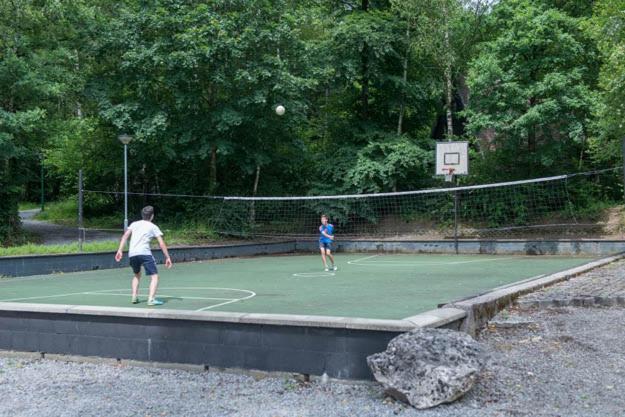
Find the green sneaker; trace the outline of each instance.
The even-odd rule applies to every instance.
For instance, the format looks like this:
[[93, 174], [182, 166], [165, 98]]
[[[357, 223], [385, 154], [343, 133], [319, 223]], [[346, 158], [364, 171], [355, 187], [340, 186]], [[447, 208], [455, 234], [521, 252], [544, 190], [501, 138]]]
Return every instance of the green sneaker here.
[[156, 299], [150, 300], [147, 303], [148, 306], [156, 306], [163, 305], [164, 303], [162, 300], [158, 299], [154, 298]]
[[132, 303], [133, 304], [138, 304], [139, 302], [139, 301], [138, 297], [134, 297], [134, 299], [133, 297], [131, 301]]

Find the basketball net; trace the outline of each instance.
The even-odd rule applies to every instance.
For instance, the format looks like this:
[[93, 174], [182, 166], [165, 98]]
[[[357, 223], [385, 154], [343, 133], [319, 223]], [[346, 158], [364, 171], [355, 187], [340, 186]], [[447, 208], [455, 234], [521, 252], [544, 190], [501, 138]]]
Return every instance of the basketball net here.
[[455, 169], [453, 168], [443, 168], [443, 171], [446, 172], [445, 175], [445, 181], [448, 182], [453, 182], [453, 178]]

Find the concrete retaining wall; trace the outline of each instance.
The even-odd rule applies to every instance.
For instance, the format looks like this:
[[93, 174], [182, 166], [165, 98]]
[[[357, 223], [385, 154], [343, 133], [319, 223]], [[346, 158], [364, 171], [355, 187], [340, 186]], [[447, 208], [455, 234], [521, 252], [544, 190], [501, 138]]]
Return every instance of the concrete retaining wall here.
[[[578, 255], [605, 256], [625, 251], [625, 240], [477, 240], [458, 240], [458, 252], [462, 254], [506, 254], [529, 255]], [[433, 241], [391, 241], [369, 240], [356, 240], [352, 241], [338, 241], [335, 248], [339, 251], [352, 252], [416, 253], [455, 253], [455, 244], [453, 240]], [[306, 241], [297, 241], [297, 251], [305, 252], [318, 250], [318, 243], [312, 240]]]
[[[59, 255], [40, 255], [8, 257], [0, 257], [0, 276], [23, 276], [49, 274], [59, 272], [71, 272], [128, 267], [128, 258], [126, 257], [119, 263], [115, 262], [114, 253], [94, 253]], [[183, 247], [168, 249], [174, 262], [182, 262], [233, 257], [286, 253], [295, 252], [295, 241], [273, 243], [233, 245], [208, 247]], [[163, 262], [161, 250], [153, 250], [154, 255], [159, 263]]]
[[402, 320], [384, 320], [314, 316], [299, 316], [213, 312], [188, 312], [182, 311], [11, 303], [0, 303], [0, 349], [70, 355], [90, 356], [161, 363], [196, 364], [209, 367], [249, 369], [267, 371], [285, 371], [316, 375], [326, 373], [332, 377], [346, 379], [372, 379], [366, 363], [367, 356], [384, 350], [392, 338], [417, 326], [458, 328], [465, 315], [465, 311], [454, 309], [440, 309]]

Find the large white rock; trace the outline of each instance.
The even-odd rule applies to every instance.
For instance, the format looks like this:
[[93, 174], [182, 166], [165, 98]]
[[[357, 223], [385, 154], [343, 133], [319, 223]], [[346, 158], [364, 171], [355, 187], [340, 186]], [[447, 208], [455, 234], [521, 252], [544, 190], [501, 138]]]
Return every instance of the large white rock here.
[[386, 351], [369, 356], [367, 362], [376, 380], [384, 386], [388, 395], [420, 409], [433, 407], [442, 403], [452, 402], [461, 397], [471, 389], [483, 367], [484, 359], [479, 343], [467, 334], [445, 329], [427, 329], [417, 329], [400, 335], [390, 341]]

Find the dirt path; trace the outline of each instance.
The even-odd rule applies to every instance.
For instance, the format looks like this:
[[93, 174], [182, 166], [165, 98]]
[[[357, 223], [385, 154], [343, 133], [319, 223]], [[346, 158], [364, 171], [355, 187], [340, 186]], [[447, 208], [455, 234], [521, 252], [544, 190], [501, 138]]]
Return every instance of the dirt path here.
[[[44, 221], [34, 220], [34, 217], [41, 211], [39, 209], [28, 210], [20, 211], [20, 216], [22, 220], [22, 225], [24, 230], [36, 236], [40, 239], [40, 243], [46, 245], [65, 244], [77, 242], [79, 236], [77, 228], [58, 225]], [[88, 230], [86, 237], [86, 241], [90, 242], [99, 241], [114, 241], [119, 239], [121, 233]]]

